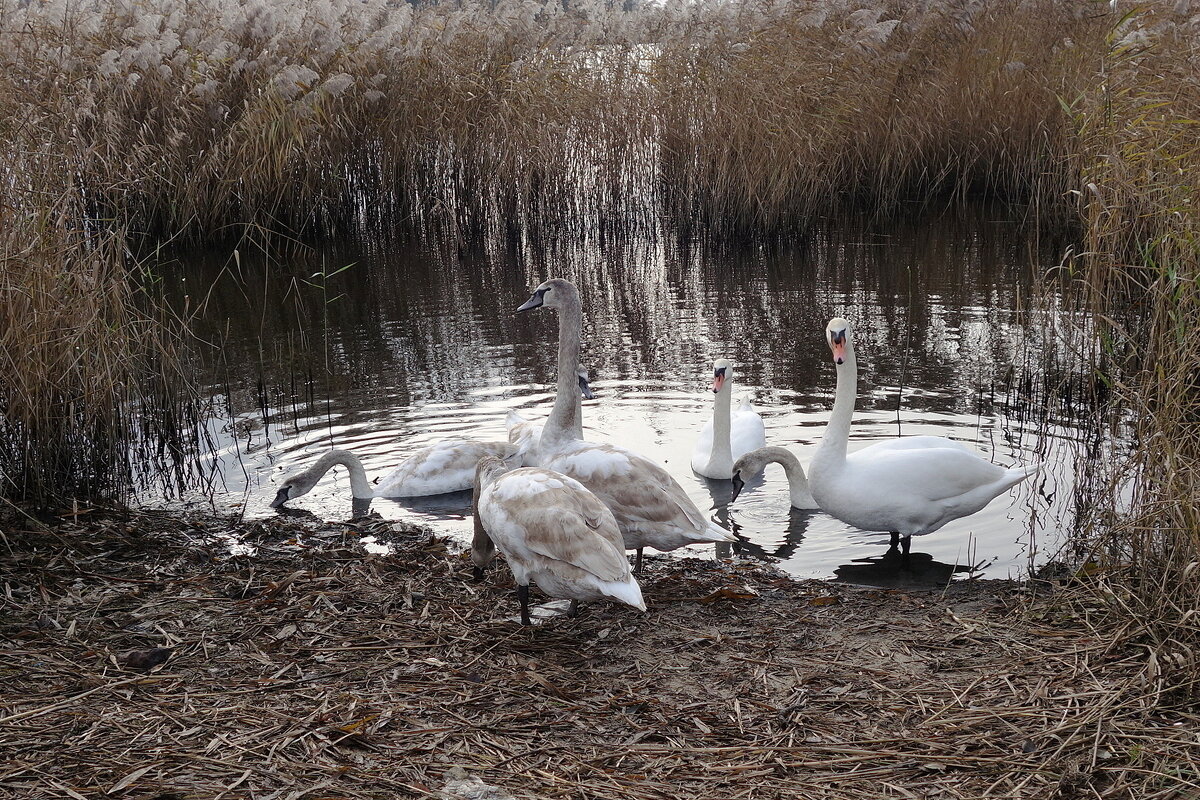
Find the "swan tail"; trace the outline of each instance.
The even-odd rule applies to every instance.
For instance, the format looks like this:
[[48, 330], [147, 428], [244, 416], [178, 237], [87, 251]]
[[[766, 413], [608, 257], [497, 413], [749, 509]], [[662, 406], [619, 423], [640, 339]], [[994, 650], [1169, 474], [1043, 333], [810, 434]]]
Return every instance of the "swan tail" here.
[[737, 541], [733, 534], [710, 521], [708, 521], [705, 529], [697, 534], [695, 541], [699, 543], [729, 542], [733, 542]]
[[602, 586], [602, 591], [605, 596], [645, 612], [647, 608], [639, 585], [635, 579], [631, 577], [626, 581], [620, 582], [607, 582]]

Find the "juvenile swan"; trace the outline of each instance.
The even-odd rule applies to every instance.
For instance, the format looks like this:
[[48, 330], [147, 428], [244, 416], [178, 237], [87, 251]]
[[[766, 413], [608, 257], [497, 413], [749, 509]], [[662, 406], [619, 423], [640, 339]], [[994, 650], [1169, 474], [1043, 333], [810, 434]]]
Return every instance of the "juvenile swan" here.
[[809, 484], [813, 498], [821, 509], [845, 523], [864, 530], [891, 532], [893, 546], [902, 542], [903, 553], [908, 554], [912, 536], [932, 533], [950, 521], [980, 511], [995, 497], [1038, 471], [1037, 467], [1004, 468], [987, 461], [957, 443], [938, 437], [913, 437], [874, 445], [847, 455], [847, 444], [856, 396], [856, 363], [850, 322], [837, 317], [828, 323], [825, 334], [836, 367], [837, 385], [834, 405], [827, 428], [809, 468]]
[[752, 451], [740, 457], [732, 467], [733, 492], [731, 502], [736, 501], [744, 486], [746, 478], [759, 474], [768, 464], [777, 463], [783, 467], [788, 480], [791, 506], [798, 509], [816, 509], [818, 506], [811, 493], [808, 480], [802, 466], [796, 456], [785, 448], [777, 446], [767, 446]]
[[528, 301], [518, 308], [518, 312], [544, 307], [557, 310], [559, 315], [558, 383], [555, 403], [541, 433], [534, 456], [535, 463], [576, 479], [598, 497], [613, 513], [627, 549], [637, 549], [637, 570], [640, 574], [642, 550], [647, 545], [666, 552], [690, 544], [735, 540], [732, 535], [709, 521], [665, 469], [646, 458], [619, 446], [582, 441], [577, 433], [580, 411], [574, 396], [579, 357], [582, 312], [578, 291], [574, 285], [564, 279], [551, 279], [540, 285]]
[[479, 459], [475, 481], [474, 532], [471, 555], [477, 579], [499, 549], [505, 556], [518, 585], [522, 624], [529, 625], [529, 585], [532, 580], [548, 596], [572, 600], [573, 615], [579, 601], [615, 600], [643, 611], [647, 609], [638, 583], [631, 574], [622, 538], [612, 514], [593, 494], [572, 478], [543, 468], [522, 468], [507, 472], [502, 460], [490, 456]]
[[701, 430], [691, 458], [691, 468], [697, 473], [710, 479], [730, 479], [733, 474], [733, 461], [743, 455], [765, 445], [765, 428], [762, 418], [751, 406], [749, 400], [744, 400], [733, 415], [730, 411], [734, 370], [731, 362], [725, 359], [718, 359], [714, 364], [712, 390], [715, 395], [713, 417]]
[[369, 482], [360, 459], [348, 451], [334, 449], [324, 455], [312, 466], [287, 476], [270, 505], [276, 508], [309, 492], [331, 467], [337, 464], [345, 466], [350, 474], [352, 496], [359, 499], [427, 496], [466, 490], [472, 488], [476, 463], [482, 456], [494, 456], [508, 460], [515, 465], [518, 457], [517, 445], [501, 442], [480, 442], [458, 439], [452, 439], [419, 449], [373, 487]]

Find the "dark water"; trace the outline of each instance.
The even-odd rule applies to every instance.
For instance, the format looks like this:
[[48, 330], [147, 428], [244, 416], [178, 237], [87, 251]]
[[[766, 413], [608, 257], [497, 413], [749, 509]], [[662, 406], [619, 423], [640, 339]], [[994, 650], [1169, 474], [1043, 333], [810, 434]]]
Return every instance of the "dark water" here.
[[[685, 241], [653, 229], [613, 239], [599, 229], [547, 237], [499, 236], [468, 249], [456, 241], [378, 236], [272, 261], [212, 258], [184, 265], [179, 291], [191, 308], [203, 305], [199, 330], [215, 345], [209, 373], [214, 395], [229, 415], [212, 428], [219, 446], [213, 502], [221, 510], [242, 509], [249, 518], [266, 516], [280, 478], [335, 445], [358, 453], [371, 477], [384, 474], [415, 449], [451, 435], [503, 440], [507, 411], [544, 416], [553, 398], [556, 317], [552, 313], [512, 314], [546, 277], [564, 276], [581, 287], [585, 319], [584, 357], [597, 399], [584, 403], [585, 436], [620, 443], [664, 463], [699, 505], [743, 540], [737, 551], [773, 561], [794, 574], [882, 585], [941, 584], [953, 576], [1015, 577], [1054, 551], [1072, 522], [1070, 505], [1084, 432], [1045, 388], [1070, 379], [1069, 355], [1058, 351], [1052, 331], [1069, 323], [1060, 312], [1029, 312], [1034, 273], [1059, 263], [1065, 242], [1042, 240], [1002, 215], [981, 211], [965, 216], [930, 216], [880, 227], [851, 223], [828, 226], [801, 240], [754, 245]], [[1043, 475], [1000, 496], [982, 512], [914, 541], [912, 563], [904, 570], [887, 551], [887, 536], [854, 530], [824, 514], [790, 510], [783, 473], [775, 466], [728, 508], [730, 485], [693, 476], [687, 462], [696, 434], [711, 414], [710, 361], [723, 356], [736, 363], [735, 398], [750, 394], [766, 422], [768, 443], [788, 446], [807, 464], [829, 415], [835, 378], [823, 338], [824, 322], [838, 314], [854, 321], [860, 372], [859, 401], [851, 446], [902, 433], [950, 435], [1004, 466], [1044, 461]], [[417, 520], [468, 538], [468, 494], [409, 501], [375, 500], [371, 509], [388, 518]], [[293, 506], [333, 520], [351, 517], [349, 480], [340, 468]]]

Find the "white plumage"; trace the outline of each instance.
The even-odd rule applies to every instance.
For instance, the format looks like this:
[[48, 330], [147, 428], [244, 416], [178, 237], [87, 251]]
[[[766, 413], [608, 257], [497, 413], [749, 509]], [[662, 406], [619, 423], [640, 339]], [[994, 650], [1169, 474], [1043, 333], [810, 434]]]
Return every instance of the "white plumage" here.
[[950, 521], [977, 512], [1002, 492], [1037, 472], [1037, 467], [1004, 468], [987, 461], [958, 443], [939, 437], [910, 437], [879, 443], [847, 455], [847, 443], [857, 388], [851, 323], [838, 317], [827, 324], [826, 335], [837, 369], [837, 386], [834, 407], [825, 433], [809, 468], [809, 487], [820, 508], [843, 522], [863, 530], [891, 532], [893, 545], [901, 541], [907, 554], [911, 536], [932, 533]]
[[734, 460], [749, 452], [765, 445], [765, 428], [762, 418], [752, 407], [748, 398], [744, 399], [733, 413], [730, 409], [734, 374], [732, 363], [725, 359], [718, 359], [714, 364], [713, 392], [715, 396], [713, 416], [701, 430], [691, 458], [691, 468], [697, 473], [710, 479], [731, 479]]

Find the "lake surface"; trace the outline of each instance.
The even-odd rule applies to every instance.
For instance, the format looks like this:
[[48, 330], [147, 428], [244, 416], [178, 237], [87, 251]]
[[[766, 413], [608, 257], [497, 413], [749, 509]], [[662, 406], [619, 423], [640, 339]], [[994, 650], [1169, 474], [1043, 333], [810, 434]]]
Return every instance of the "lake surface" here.
[[[579, 285], [584, 303], [584, 355], [597, 399], [584, 402], [585, 437], [622, 444], [660, 461], [715, 520], [738, 534], [741, 555], [765, 559], [800, 577], [831, 577], [874, 585], [938, 585], [956, 576], [1017, 577], [1055, 552], [1072, 525], [1077, 467], [1092, 439], [1059, 402], [1048, 403], [1046, 389], [1072, 380], [1069, 354], [1057, 351], [1055, 330], [1072, 323], [1059, 312], [1030, 312], [1033, 275], [1059, 263], [1067, 242], [1041, 239], [1001, 213], [984, 210], [956, 216], [930, 215], [880, 226], [843, 221], [790, 241], [751, 244], [685, 240], [652, 228], [615, 237], [601, 227], [552, 235], [494, 235], [469, 248], [453, 237], [375, 235], [271, 261], [223, 255], [183, 262], [173, 291], [193, 309], [202, 307], [197, 330], [213, 346], [205, 375], [222, 414], [209, 432], [217, 446], [209, 505], [265, 518], [282, 476], [311, 463], [332, 445], [357, 453], [371, 478], [384, 475], [415, 449], [451, 436], [503, 440], [508, 411], [543, 417], [553, 400], [557, 319], [552, 312], [512, 313], [542, 280], [559, 275]], [[695, 436], [712, 414], [711, 361], [724, 356], [736, 364], [734, 399], [749, 394], [766, 422], [768, 443], [788, 446], [807, 464], [821, 436], [832, 402], [835, 376], [822, 331], [835, 314], [854, 321], [859, 368], [859, 399], [850, 448], [895, 435], [936, 434], [958, 439], [1003, 466], [1043, 462], [1044, 472], [996, 499], [983, 511], [913, 541], [912, 563], [903, 569], [884, 535], [855, 530], [822, 513], [791, 510], [783, 470], [773, 466], [729, 506], [729, 482], [701, 480], [688, 466]], [[370, 509], [386, 518], [423, 522], [465, 541], [470, 538], [469, 493], [407, 501], [374, 500]], [[348, 476], [336, 467], [313, 492], [289, 504], [329, 520], [349, 520], [352, 510]], [[712, 555], [711, 545], [677, 552]]]

